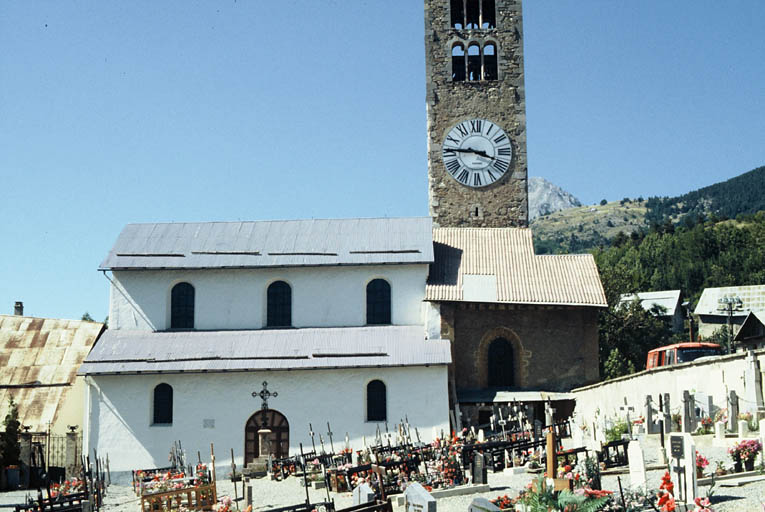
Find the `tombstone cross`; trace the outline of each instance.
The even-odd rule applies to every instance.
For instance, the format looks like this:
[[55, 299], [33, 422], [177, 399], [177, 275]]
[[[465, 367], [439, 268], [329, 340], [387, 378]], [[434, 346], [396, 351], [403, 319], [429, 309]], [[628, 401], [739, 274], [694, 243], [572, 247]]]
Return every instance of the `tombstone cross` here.
[[[263, 389], [259, 392], [253, 391], [252, 395], [254, 398], [259, 396], [262, 400], [261, 411], [265, 412], [269, 409], [268, 404], [268, 399], [271, 397], [277, 398], [278, 394], [276, 391], [272, 392], [267, 389], [267, 381], [263, 381], [262, 385]], [[267, 426], [267, 416], [263, 413], [263, 427]]]
[[314, 438], [315, 434], [313, 431], [312, 425], [313, 424], [309, 423], [309, 434], [311, 438], [312, 442], [313, 452], [316, 453], [315, 441]]
[[327, 434], [330, 442], [332, 453], [334, 454], [333, 438], [332, 437], [333, 433], [331, 430], [330, 424], [331, 423], [327, 422], [327, 427], [328, 429]]
[[322, 454], [326, 454], [323, 438], [320, 432], [319, 437]]
[[626, 397], [624, 397], [624, 405], [620, 407], [620, 411], [626, 414], [626, 420], [629, 434], [632, 439], [632, 426], [630, 418], [630, 411], [634, 411], [634, 407], [628, 406]]

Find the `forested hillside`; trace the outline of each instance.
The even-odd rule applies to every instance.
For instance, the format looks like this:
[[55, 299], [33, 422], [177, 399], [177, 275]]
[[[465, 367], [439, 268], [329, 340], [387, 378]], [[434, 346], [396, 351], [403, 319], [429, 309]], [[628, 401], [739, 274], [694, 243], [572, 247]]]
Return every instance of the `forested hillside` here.
[[647, 208], [646, 219], [649, 224], [663, 224], [668, 219], [676, 221], [685, 215], [702, 218], [711, 215], [728, 218], [734, 218], [740, 214], [752, 214], [765, 209], [765, 165], [723, 182], [699, 189], [678, 197], [668, 198], [655, 197], [649, 198], [646, 204]]

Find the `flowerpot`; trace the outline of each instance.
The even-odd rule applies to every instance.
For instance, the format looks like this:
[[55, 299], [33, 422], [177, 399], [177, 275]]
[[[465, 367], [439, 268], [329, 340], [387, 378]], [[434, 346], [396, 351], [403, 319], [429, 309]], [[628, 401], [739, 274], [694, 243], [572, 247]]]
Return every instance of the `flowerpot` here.
[[19, 488], [20, 482], [20, 472], [18, 467], [9, 467], [5, 469], [6, 475], [6, 484], [8, 490], [15, 490]]
[[744, 467], [746, 471], [754, 471], [755, 458], [750, 458], [743, 461]]
[[742, 463], [740, 459], [738, 459], [734, 461], [734, 471], [735, 473], [739, 473], [742, 472], [743, 468], [742, 467]]
[[696, 478], [699, 479], [704, 478], [704, 476], [703, 469], [699, 468], [697, 468], [696, 471]]

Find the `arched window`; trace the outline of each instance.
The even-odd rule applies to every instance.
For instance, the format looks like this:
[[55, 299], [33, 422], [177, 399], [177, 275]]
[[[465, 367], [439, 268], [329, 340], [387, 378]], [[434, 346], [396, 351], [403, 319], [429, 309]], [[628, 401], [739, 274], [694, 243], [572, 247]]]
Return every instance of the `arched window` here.
[[387, 421], [387, 407], [386, 386], [381, 380], [372, 380], [367, 386], [367, 421]]
[[289, 327], [292, 325], [291, 318], [291, 289], [290, 285], [283, 281], [275, 281], [267, 288], [267, 327]]
[[461, 43], [456, 43], [452, 49], [452, 81], [464, 81], [466, 77], [466, 59], [464, 47]]
[[496, 17], [495, 0], [450, 0], [450, 20], [452, 28], [461, 29], [492, 29], [496, 27]]
[[165, 383], [163, 383], [156, 386], [153, 393], [153, 424], [172, 424], [173, 418], [173, 390], [171, 386]]
[[497, 64], [496, 45], [493, 43], [485, 43], [483, 50], [483, 80], [497, 80], [498, 75], [497, 70]]
[[476, 43], [469, 44], [467, 55], [467, 77], [469, 81], [477, 81], [481, 80], [481, 54], [479, 45]]
[[514, 386], [513, 370], [514, 366], [512, 345], [509, 341], [503, 338], [497, 338], [490, 343], [488, 350], [488, 387], [510, 387]]
[[366, 292], [367, 310], [367, 324], [391, 324], [391, 289], [389, 283], [382, 279], [374, 279], [368, 283]]
[[183, 282], [177, 284], [172, 288], [171, 295], [171, 329], [194, 329], [195, 293], [194, 287], [189, 283]]
[[458, 29], [462, 29], [464, 26], [464, 0], [451, 0], [450, 4], [451, 12], [451, 26]]

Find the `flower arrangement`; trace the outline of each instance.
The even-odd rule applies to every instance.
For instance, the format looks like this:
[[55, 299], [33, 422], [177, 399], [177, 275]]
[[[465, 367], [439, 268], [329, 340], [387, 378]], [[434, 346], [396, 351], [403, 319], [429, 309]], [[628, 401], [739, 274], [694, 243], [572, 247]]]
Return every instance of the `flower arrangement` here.
[[753, 460], [760, 451], [762, 451], [762, 445], [760, 441], [756, 439], [746, 439], [736, 444], [727, 451], [734, 461], [741, 461], [743, 462]]
[[499, 496], [496, 498], [489, 501], [500, 509], [510, 509], [514, 507], [515, 501], [506, 495], [502, 496]]
[[728, 420], [728, 413], [727, 409], [719, 409], [715, 414], [714, 418], [714, 422], [716, 423], [718, 422], [722, 422], [726, 423]]
[[645, 419], [642, 415], [637, 418], [633, 420], [632, 419], [632, 424], [635, 425], [642, 425], [645, 423]]
[[66, 480], [60, 483], [55, 483], [51, 484], [51, 497], [55, 498], [56, 497], [85, 491], [85, 484], [82, 480], [75, 477], [70, 480]]
[[711, 504], [708, 497], [702, 498], [698, 497], [695, 499], [695, 503], [696, 507], [693, 510], [693, 512], [715, 512], [711, 508]]
[[695, 461], [697, 476], [702, 476], [704, 470], [709, 464], [708, 459], [702, 455], [697, 450], [696, 453], [696, 461]]
[[752, 420], [753, 416], [751, 412], [743, 412], [745, 413], [740, 413], [738, 416], [738, 420], [742, 420], [747, 422], [748, 424], [752, 422]]
[[233, 500], [227, 495], [220, 498], [218, 503], [217, 503], [211, 507], [214, 512], [229, 512], [232, 506]]
[[676, 503], [673, 495], [674, 487], [668, 470], [663, 477], [662, 477], [658, 495], [658, 501], [656, 506], [659, 507], [662, 512], [672, 512], [676, 510]]

